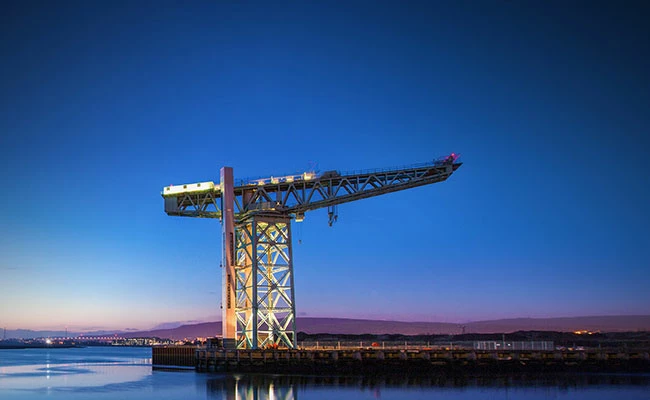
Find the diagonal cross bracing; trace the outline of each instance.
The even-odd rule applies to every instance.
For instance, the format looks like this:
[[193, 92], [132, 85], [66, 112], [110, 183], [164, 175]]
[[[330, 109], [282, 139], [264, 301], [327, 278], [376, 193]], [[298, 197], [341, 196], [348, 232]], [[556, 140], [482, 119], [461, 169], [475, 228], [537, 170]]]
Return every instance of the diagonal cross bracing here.
[[236, 291], [238, 301], [235, 310], [237, 316], [236, 339], [238, 348], [261, 348], [269, 346], [278, 346], [292, 348], [296, 347], [294, 292], [290, 226], [291, 217], [255, 215], [235, 226], [236, 234], [237, 264], [235, 268], [238, 272]]

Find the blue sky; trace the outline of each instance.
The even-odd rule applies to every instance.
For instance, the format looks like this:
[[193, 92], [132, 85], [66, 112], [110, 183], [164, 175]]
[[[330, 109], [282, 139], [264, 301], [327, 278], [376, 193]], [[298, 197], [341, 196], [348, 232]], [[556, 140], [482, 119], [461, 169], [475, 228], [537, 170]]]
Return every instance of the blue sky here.
[[447, 182], [340, 206], [338, 223], [329, 229], [325, 211], [308, 212], [304, 223], [294, 226], [296, 303], [298, 315], [458, 322], [493, 318], [650, 313], [650, 233], [648, 166], [650, 115], [650, 50], [647, 5], [630, 2], [621, 7], [609, 2], [369, 2], [282, 2], [278, 4], [222, 2], [5, 2], [0, 16], [0, 171], [5, 195], [0, 197], [0, 324], [11, 328], [147, 328], [164, 321], [213, 320], [220, 314], [220, 225], [215, 221], [166, 217], [159, 191], [168, 184], [219, 179], [219, 168], [232, 165], [237, 178], [306, 170], [316, 162], [320, 170], [374, 168], [422, 162], [453, 152], [462, 153], [463, 167]]

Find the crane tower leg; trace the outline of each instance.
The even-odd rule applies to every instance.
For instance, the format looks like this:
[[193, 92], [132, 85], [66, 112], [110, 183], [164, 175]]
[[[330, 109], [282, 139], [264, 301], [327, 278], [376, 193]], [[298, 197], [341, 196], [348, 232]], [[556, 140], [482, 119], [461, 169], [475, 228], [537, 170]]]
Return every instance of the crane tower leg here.
[[223, 235], [222, 250], [223, 257], [222, 262], [222, 334], [224, 347], [229, 348], [235, 348], [236, 340], [235, 291], [235, 277], [234, 224], [234, 187], [233, 168], [224, 166], [221, 170], [222, 213], [222, 231]]
[[236, 306], [235, 310], [237, 322], [236, 326], [237, 348], [264, 348], [270, 346], [296, 348], [295, 312], [291, 230], [291, 220], [289, 216], [266, 215], [253, 215], [238, 223], [235, 229], [236, 235]]

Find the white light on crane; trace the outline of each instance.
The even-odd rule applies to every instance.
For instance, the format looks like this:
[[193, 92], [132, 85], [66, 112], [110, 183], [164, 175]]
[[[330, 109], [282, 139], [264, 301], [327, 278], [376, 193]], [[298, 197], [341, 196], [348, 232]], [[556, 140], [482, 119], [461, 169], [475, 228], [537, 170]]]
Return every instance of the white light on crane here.
[[191, 193], [198, 193], [210, 191], [219, 191], [220, 187], [216, 185], [211, 181], [206, 182], [202, 182], [189, 184], [175, 185], [171, 185], [163, 188], [163, 196], [176, 196], [180, 194]]

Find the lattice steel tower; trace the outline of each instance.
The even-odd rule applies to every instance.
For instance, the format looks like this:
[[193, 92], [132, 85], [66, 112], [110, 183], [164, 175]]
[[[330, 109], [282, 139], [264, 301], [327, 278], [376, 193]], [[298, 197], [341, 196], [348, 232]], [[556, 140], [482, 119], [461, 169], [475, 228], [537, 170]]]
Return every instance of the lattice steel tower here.
[[343, 173], [331, 170], [321, 174], [310, 172], [234, 183], [232, 167], [222, 167], [220, 185], [208, 182], [163, 187], [165, 211], [168, 215], [205, 218], [217, 218], [221, 220], [223, 237], [222, 248], [222, 328], [224, 347], [261, 348], [269, 346], [284, 346], [295, 349], [296, 339], [291, 220], [302, 221], [306, 211], [327, 207], [330, 226], [336, 221], [338, 204], [444, 181], [461, 165], [454, 153], [446, 157], [427, 163], [400, 168]]

